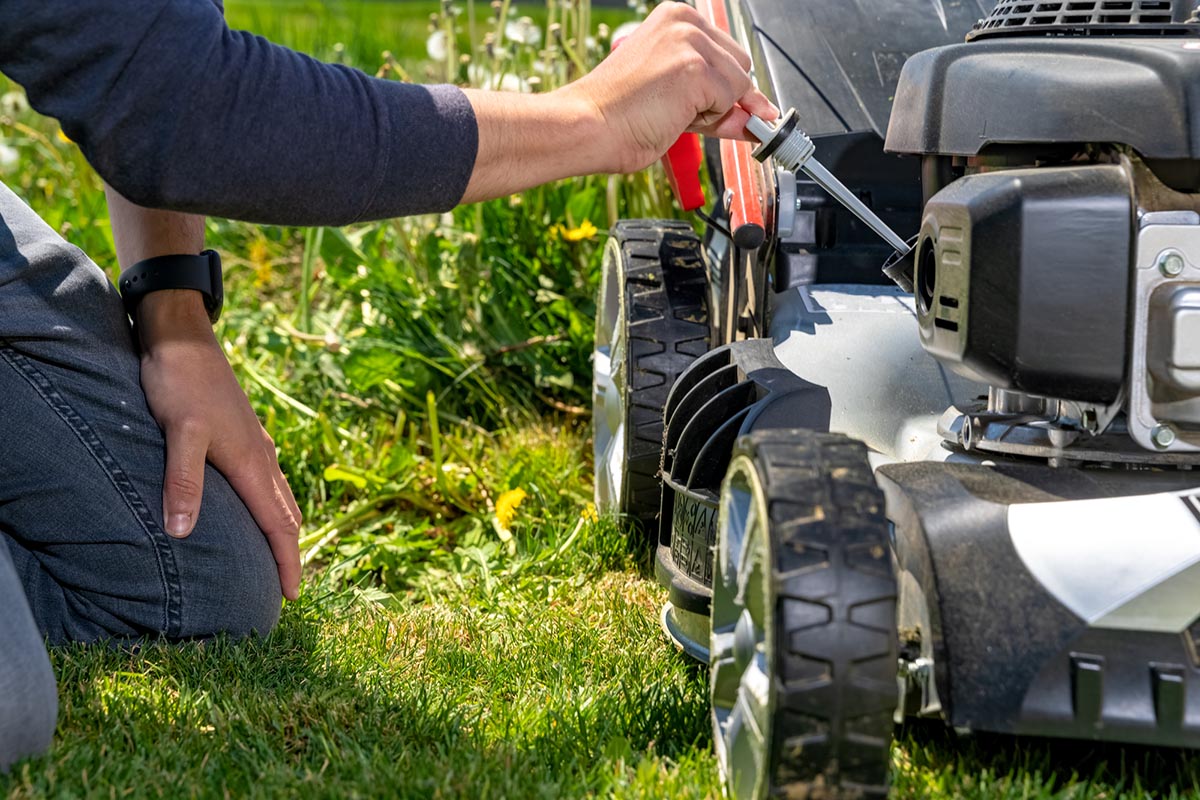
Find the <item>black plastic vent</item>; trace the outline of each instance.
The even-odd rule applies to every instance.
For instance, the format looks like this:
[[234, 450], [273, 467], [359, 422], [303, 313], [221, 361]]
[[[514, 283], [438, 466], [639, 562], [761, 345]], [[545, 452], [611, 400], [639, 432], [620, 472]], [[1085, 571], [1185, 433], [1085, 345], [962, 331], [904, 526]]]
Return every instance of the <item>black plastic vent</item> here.
[[1053, 2], [1033, 2], [1029, 0], [1000, 0], [992, 12], [975, 26], [967, 39], [997, 36], [1038, 35], [1200, 35], [1200, 26], [1197, 22], [1197, 0], [1057, 0]]

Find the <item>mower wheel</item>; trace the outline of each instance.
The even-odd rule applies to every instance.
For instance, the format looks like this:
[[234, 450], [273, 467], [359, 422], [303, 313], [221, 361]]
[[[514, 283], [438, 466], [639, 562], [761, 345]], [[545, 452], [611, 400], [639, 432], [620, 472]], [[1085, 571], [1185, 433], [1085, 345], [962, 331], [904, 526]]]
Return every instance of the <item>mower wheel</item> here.
[[593, 413], [596, 505], [600, 511], [618, 515], [648, 534], [657, 534], [656, 520], [660, 509], [662, 485], [659, 475], [663, 437], [663, 416], [669, 390], [682, 371], [707, 350], [709, 329], [707, 318], [707, 276], [699, 238], [688, 223], [665, 220], [630, 220], [619, 222], [612, 230], [603, 256], [602, 279], [597, 311], [593, 372]]
[[863, 445], [843, 436], [800, 430], [754, 432], [738, 440], [721, 492], [713, 589], [710, 651], [712, 711], [716, 752], [729, 797], [739, 800], [777, 796], [819, 798], [886, 797], [897, 686], [896, 591], [884, 505]]

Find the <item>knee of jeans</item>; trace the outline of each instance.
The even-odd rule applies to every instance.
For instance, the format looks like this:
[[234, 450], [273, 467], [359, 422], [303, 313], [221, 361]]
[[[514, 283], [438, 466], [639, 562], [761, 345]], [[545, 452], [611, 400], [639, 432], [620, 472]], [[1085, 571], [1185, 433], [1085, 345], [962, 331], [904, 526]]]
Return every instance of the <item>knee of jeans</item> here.
[[57, 723], [57, 694], [53, 673], [41, 642], [37, 641], [32, 644], [37, 649], [25, 652], [10, 651], [0, 659], [0, 756], [0, 772], [5, 771], [16, 760], [44, 753], [50, 746]]
[[209, 467], [199, 520], [191, 535], [177, 543], [182, 581], [183, 637], [204, 637], [223, 633], [238, 638], [253, 634], [266, 635], [276, 626], [281, 610], [282, 595], [276, 562], [265, 537], [241, 501], [220, 475]]

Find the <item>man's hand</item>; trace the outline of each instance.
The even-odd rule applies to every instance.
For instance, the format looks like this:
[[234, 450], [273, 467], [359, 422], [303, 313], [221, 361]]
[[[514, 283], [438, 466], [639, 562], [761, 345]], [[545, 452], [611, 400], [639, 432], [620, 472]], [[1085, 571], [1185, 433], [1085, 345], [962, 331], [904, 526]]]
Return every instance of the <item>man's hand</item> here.
[[[214, 336], [200, 292], [170, 289], [146, 295], [138, 305], [136, 322], [141, 344], [141, 381], [151, 413], [163, 431], [166, 445], [163, 506], [164, 527], [171, 536], [184, 537], [192, 532], [200, 512], [206, 460], [225, 476], [266, 536], [278, 566], [282, 592], [289, 600], [297, 598], [300, 573], [298, 537], [302, 514], [279, 467], [273, 443], [259, 423]], [[126, 267], [144, 259], [168, 254], [199, 253], [204, 247], [204, 218], [194, 215], [149, 209], [134, 204], [106, 185], [106, 191], [119, 262]]]
[[751, 139], [744, 127], [750, 113], [772, 121], [779, 112], [754, 86], [749, 76], [750, 58], [733, 39], [707, 22], [694, 8], [682, 2], [664, 2], [591, 73], [552, 93], [531, 95], [466, 89], [478, 124], [479, 143], [473, 172], [461, 202], [467, 203], [502, 196], [557, 179], [593, 173], [634, 172], [658, 160], [682, 133], [688, 130], [726, 138]]
[[186, 289], [151, 293], [139, 303], [136, 326], [142, 345], [141, 381], [151, 413], [164, 432], [166, 447], [163, 506], [166, 531], [173, 536], [184, 537], [191, 533], [200, 511], [206, 461], [222, 473], [243, 501], [266, 536], [278, 566], [283, 595], [292, 601], [297, 597], [301, 570], [298, 547], [301, 513], [277, 461], [274, 444], [257, 419], [214, 336], [200, 294]]
[[593, 102], [608, 131], [608, 137], [614, 147], [610, 171], [634, 172], [658, 160], [685, 129], [713, 137], [753, 140], [744, 129], [751, 113], [772, 121], [779, 112], [752, 84], [750, 55], [727, 34], [715, 27], [691, 6], [681, 2], [664, 2], [593, 71], [560, 91]]

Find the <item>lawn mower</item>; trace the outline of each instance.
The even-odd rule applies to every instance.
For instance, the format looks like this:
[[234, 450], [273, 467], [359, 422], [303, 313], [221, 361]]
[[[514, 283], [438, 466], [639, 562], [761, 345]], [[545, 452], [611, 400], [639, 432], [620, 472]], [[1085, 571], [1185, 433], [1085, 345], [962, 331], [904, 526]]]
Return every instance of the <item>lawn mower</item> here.
[[822, 164], [904, 241], [889, 244], [817, 182], [748, 142], [704, 142], [713, 196], [700, 237], [687, 221], [623, 220], [612, 229], [603, 261], [594, 364], [596, 501], [652, 540], [657, 578], [669, 589], [662, 627], [685, 653], [709, 665], [715, 750], [731, 798], [886, 796], [893, 725], [907, 717], [935, 718], [963, 730], [1200, 748], [1200, 424], [1200, 11], [1184, 0], [696, 0], [697, 9], [750, 51], [757, 85], [782, 109], [794, 109]]

